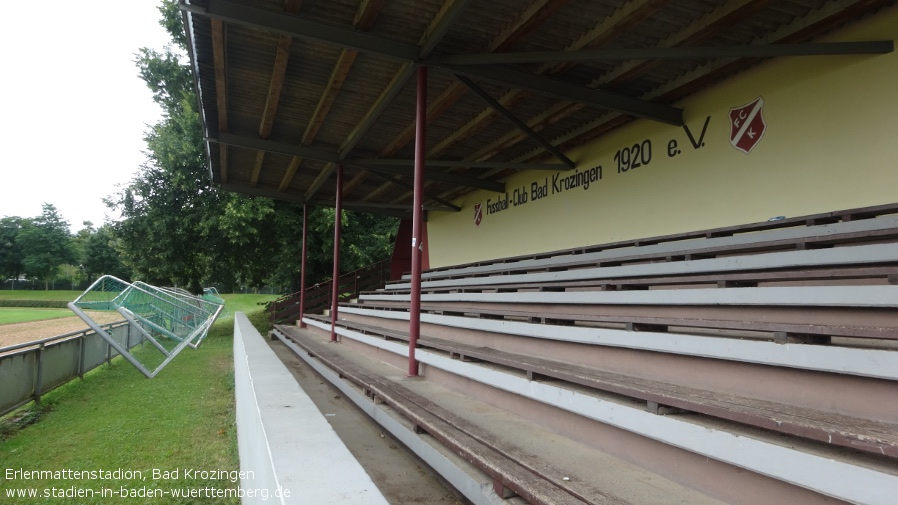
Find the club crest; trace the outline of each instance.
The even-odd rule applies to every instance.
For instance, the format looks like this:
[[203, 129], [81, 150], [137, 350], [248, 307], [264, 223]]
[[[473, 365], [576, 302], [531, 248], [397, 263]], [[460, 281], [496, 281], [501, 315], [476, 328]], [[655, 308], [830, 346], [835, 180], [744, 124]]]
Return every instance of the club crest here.
[[755, 148], [765, 133], [766, 125], [762, 113], [764, 102], [762, 97], [758, 97], [757, 99], [747, 104], [734, 108], [730, 109], [729, 116], [731, 123], [730, 143], [738, 150], [748, 154]]

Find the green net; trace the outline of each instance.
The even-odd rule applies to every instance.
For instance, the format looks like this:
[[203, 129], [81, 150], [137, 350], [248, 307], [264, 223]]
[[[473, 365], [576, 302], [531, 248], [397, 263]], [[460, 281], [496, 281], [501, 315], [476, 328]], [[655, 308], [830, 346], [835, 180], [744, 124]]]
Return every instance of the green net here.
[[157, 287], [141, 282], [129, 283], [111, 276], [103, 276], [68, 306], [95, 330], [104, 333], [85, 311], [116, 311], [129, 321], [141, 338], [127, 340], [130, 346], [122, 346], [120, 341], [113, 346], [147, 375], [152, 377], [186, 346], [197, 347], [208, 333], [209, 329], [222, 310], [224, 302], [214, 289], [200, 297], [178, 288]]

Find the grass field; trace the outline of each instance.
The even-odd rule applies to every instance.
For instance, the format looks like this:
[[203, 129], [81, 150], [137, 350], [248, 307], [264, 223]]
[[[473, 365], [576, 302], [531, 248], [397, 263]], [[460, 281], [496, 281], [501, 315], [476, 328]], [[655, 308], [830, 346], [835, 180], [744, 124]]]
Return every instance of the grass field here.
[[[233, 391], [233, 313], [244, 311], [262, 331], [267, 317], [258, 303], [276, 298], [269, 295], [224, 295], [229, 316], [218, 320], [199, 350], [186, 349], [154, 379], [147, 379], [126, 361], [120, 358], [45, 396], [41, 406], [8, 416], [5, 420], [7, 435], [0, 443], [0, 503], [45, 504], [103, 504], [126, 503], [194, 504], [216, 503], [237, 504], [238, 500], [211, 496], [211, 489], [236, 489], [236, 482], [199, 475], [199, 471], [230, 472], [238, 470]], [[36, 471], [125, 471], [131, 475], [84, 474], [74, 479], [58, 475], [40, 476], [50, 478], [3, 478], [7, 469]], [[154, 469], [161, 471], [179, 470], [177, 474], [169, 473], [170, 479], [155, 478]], [[172, 492], [191, 491], [202, 495], [188, 498], [173, 497]], [[16, 498], [18, 492], [27, 493], [35, 489], [36, 498]], [[142, 493], [156, 498], [122, 496], [123, 488], [125, 493]], [[79, 493], [83, 496], [53, 497], [54, 493]], [[102, 498], [105, 489], [114, 494]], [[15, 426], [34, 422], [22, 429]]]
[[80, 291], [70, 291], [66, 290], [54, 291], [24, 290], [0, 290], [0, 300], [30, 300], [73, 301], [83, 292]]
[[70, 317], [74, 315], [71, 310], [67, 309], [20, 308], [14, 307], [0, 307], [0, 325], [23, 322], [37, 321], [65, 317]]

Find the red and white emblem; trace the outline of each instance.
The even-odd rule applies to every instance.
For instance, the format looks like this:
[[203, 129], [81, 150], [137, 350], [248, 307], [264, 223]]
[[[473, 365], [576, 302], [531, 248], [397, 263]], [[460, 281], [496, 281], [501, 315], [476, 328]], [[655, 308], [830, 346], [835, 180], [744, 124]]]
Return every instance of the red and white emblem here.
[[766, 129], [766, 124], [763, 119], [762, 112], [764, 102], [762, 97], [759, 97], [750, 103], [734, 108], [730, 109], [729, 115], [731, 123], [730, 143], [737, 149], [747, 154], [749, 154], [762, 138]]
[[481, 223], [482, 219], [482, 203], [478, 203], [474, 205], [474, 224], [478, 227]]

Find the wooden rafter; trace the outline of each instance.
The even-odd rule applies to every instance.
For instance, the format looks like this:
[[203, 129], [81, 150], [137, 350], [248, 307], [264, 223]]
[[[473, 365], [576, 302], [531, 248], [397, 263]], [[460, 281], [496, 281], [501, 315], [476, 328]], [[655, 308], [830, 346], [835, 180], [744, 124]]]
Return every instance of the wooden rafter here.
[[[769, 5], [774, 0], [731, 0], [697, 21], [679, 31], [660, 43], [657, 47], [666, 48], [684, 46], [697, 45], [730, 26]], [[602, 79], [592, 82], [590, 86], [604, 85], [613, 87], [636, 76], [644, 74], [659, 65], [662, 61], [654, 60], [632, 61], [618, 66]]]
[[278, 192], [284, 192], [288, 188], [292, 181], [302, 161], [301, 156], [292, 158], [287, 170], [278, 188]]
[[[285, 79], [293, 37], [288, 35], [281, 35], [279, 39], [268, 92], [259, 128], [259, 135], [261, 139], [268, 140], [271, 136]], [[251, 188], [256, 186], [264, 160], [265, 152], [261, 150], [257, 153], [251, 180]], [[291, 14], [298, 11], [302, 0], [285, 0], [285, 13]]]
[[[873, 2], [865, 0], [844, 0], [826, 6], [803, 18], [764, 37], [764, 43], [793, 43], [804, 42], [814, 35], [827, 30], [874, 8], [889, 3], [885, 0]], [[660, 99], [668, 102], [676, 100], [693, 92], [697, 88], [740, 69], [743, 69], [756, 62], [757, 58], [727, 58], [708, 63], [646, 94], [643, 98], [650, 99]], [[556, 145], [561, 146], [593, 137], [624, 122], [618, 114], [606, 114], [552, 141]], [[745, 15], [745, 9], [754, 6], [757, 2], [738, 2], [732, 1], [709, 13], [704, 21], [720, 31], [740, 19], [731, 17], [730, 12], [740, 11]], [[534, 151], [517, 158], [515, 161], [526, 162], [545, 158], [545, 153]], [[665, 42], [669, 44], [690, 36], [693, 41], [705, 40], [689, 33], [680, 33], [672, 36]], [[627, 69], [616, 72], [612, 71], [611, 78], [628, 73], [630, 66], [621, 66]], [[703, 21], [700, 20], [683, 31], [695, 31]], [[861, 12], [853, 12], [854, 8]], [[728, 20], [725, 25], [722, 20]]]
[[[324, 91], [318, 102], [301, 140], [302, 145], [311, 145], [324, 122], [344, 83], [358, 55], [358, 51], [343, 49], [332, 72]], [[360, 4], [354, 20], [354, 27], [366, 31], [372, 28], [377, 17], [383, 7], [384, 0], [363, 0]], [[281, 184], [285, 189], [289, 185], [297, 169], [293, 169], [291, 174], [290, 169]], [[353, 186], [351, 180], [348, 184], [344, 185], [344, 192], [350, 192]], [[298, 159], [293, 161], [299, 163]]]
[[356, 51], [343, 49], [332, 72], [329, 80], [303, 135], [301, 142], [302, 145], [311, 145], [337, 97], [341, 89], [358, 54]]
[[[574, 51], [601, 46], [613, 40], [628, 28], [649, 17], [669, 0], [642, 0], [627, 3], [564, 49]], [[433, 156], [452, 145], [467, 138], [489, 124], [498, 115], [493, 108], [485, 108], [478, 116], [438, 144], [440, 150], [434, 150]], [[499, 101], [507, 109], [531, 96], [529, 90], [511, 89]], [[571, 68], [572, 64], [564, 63], [556, 65], [547, 64], [540, 67], [536, 73], [547, 75], [557, 75]], [[519, 141], [528, 138], [517, 131], [501, 136], [488, 151], [493, 151], [500, 146], [508, 145], [510, 135]], [[523, 26], [528, 23], [522, 16], [510, 26]], [[508, 49], [508, 45], [494, 43], [493, 46], [498, 50]], [[538, 130], [539, 125], [530, 120], [525, 123]], [[508, 36], [520, 38], [516, 33]], [[523, 12], [531, 11], [530, 7]], [[483, 159], [482, 155], [477, 159]]]
[[[536, 29], [555, 12], [566, 4], [568, 0], [535, 0], [525, 9], [495, 37], [487, 48], [487, 52], [494, 52], [507, 50], [524, 37]], [[382, 156], [392, 156], [413, 139], [413, 135], [409, 136], [407, 132], [414, 132], [414, 120], [384, 149]], [[456, 102], [467, 90], [461, 83], [455, 81], [440, 95], [439, 99], [453, 99], [442, 104], [439, 110], [443, 112]], [[499, 100], [506, 108], [518, 102], [508, 97]], [[481, 121], [495, 116], [495, 111], [490, 108], [485, 108], [486, 113]], [[454, 134], [456, 143], [467, 136]], [[428, 109], [428, 122], [435, 120]], [[467, 127], [464, 131], [475, 132], [477, 128]]]
[[284, 82], [290, 53], [290, 47], [293, 41], [292, 36], [280, 36], [278, 43], [277, 52], [267, 97], [259, 130], [259, 134], [262, 139], [269, 139], [271, 135]]
[[[648, 18], [670, 0], [638, 0], [627, 3], [592, 28], [566, 47], [565, 51], [576, 51], [588, 48], [600, 47], [613, 40], [629, 28]], [[439, 143], [427, 156], [436, 155], [488, 125], [497, 114], [493, 108], [485, 108], [481, 113], [457, 131]], [[527, 139], [526, 135], [516, 129], [510, 131], [470, 156], [468, 160], [482, 161], [497, 155], [505, 149]], [[559, 102], [524, 123], [537, 131], [563, 118], [566, 112], [573, 104], [569, 102]], [[529, 90], [511, 89], [498, 102], [508, 108], [524, 100], [530, 96]], [[558, 75], [570, 69], [574, 64], [566, 62], [558, 64], [543, 64], [535, 73], [544, 75]], [[408, 198], [407, 193], [393, 201], [402, 201]], [[446, 197], [455, 192], [451, 191], [439, 196]], [[497, 171], [487, 171], [484, 177]]]
[[513, 46], [524, 37], [535, 30], [544, 22], [553, 16], [556, 12], [567, 4], [569, 0], [534, 0], [496, 36], [488, 48], [487, 52], [497, 52], [504, 51]]
[[[447, 110], [465, 93], [466, 89], [464, 86], [450, 85], [435, 99], [427, 106], [427, 124], [431, 123], [438, 117]], [[380, 156], [388, 158], [392, 157], [408, 143], [414, 139], [416, 123], [412, 122], [381, 151]]]
[[215, 77], [216, 97], [216, 103], [218, 115], [218, 128], [220, 132], [228, 132], [227, 103], [226, 68], [224, 33], [224, 23], [219, 19], [211, 19], [212, 34], [213, 60]]
[[[506, 26], [491, 42], [487, 49], [488, 52], [501, 51], [513, 46], [519, 40], [539, 27], [540, 24], [550, 17], [568, 2], [568, 0], [534, 0], [520, 15]], [[438, 97], [429, 104], [426, 116], [428, 125], [453, 106], [466, 92], [468, 88], [454, 80]], [[379, 157], [392, 157], [414, 139], [415, 121], [411, 122], [381, 150]], [[419, 44], [423, 44], [434, 30], [443, 20], [442, 15], [449, 11], [452, 2], [446, 2], [440, 12], [422, 36]], [[453, 135], [456, 142], [477, 131], [475, 125], [465, 126]], [[368, 177], [367, 172], [361, 172], [346, 185], [351, 191]], [[441, 149], [429, 151], [426, 156], [435, 156], [451, 144], [446, 144]], [[499, 99], [500, 104], [507, 107], [517, 101]], [[484, 109], [486, 116], [493, 116], [497, 113], [491, 107]], [[377, 188], [381, 191], [386, 189]]]
[[353, 23], [355, 27], [364, 30], [370, 30], [383, 7], [385, 0], [362, 0], [357, 10]]
[[[658, 47], [674, 47], [687, 41], [700, 42], [731, 25], [771, 0], [731, 0], [661, 42]], [[559, 110], [559, 103], [531, 119], [527, 124], [538, 129], [544, 121], [547, 126], [549, 120], [558, 121], [580, 110], [584, 106], [576, 103], [568, 103], [566, 107]], [[605, 85], [625, 76], [633, 76], [632, 70], [639, 67], [649, 70], [651, 66], [642, 66], [643, 62], [625, 62], [588, 84], [593, 88]], [[486, 159], [527, 138], [516, 131], [510, 131], [482, 150], [476, 159]], [[652, 2], [644, 2], [642, 8], [631, 11], [637, 18], [644, 19], [647, 10], [658, 7]], [[614, 25], [622, 28], [632, 26], [630, 19], [621, 19]], [[602, 122], [616, 118], [618, 114], [610, 113], [602, 116]], [[569, 68], [570, 63], [563, 63], [553, 67], [553, 71], [561, 68], [565, 64]], [[594, 45], [577, 42], [582, 47], [594, 47]], [[591, 33], [606, 33], [599, 30], [592, 30]], [[560, 142], [556, 139], [551, 142], [557, 146]], [[525, 159], [530, 160], [534, 155], [528, 154]]]
[[[218, 119], [218, 132], [228, 132], [226, 73], [224, 31], [224, 23], [218, 19], [211, 19], [211, 27], [216, 95], [216, 104]], [[219, 149], [220, 178], [222, 183], [226, 183], [228, 179], [228, 147], [223, 145]]]
[[220, 143], [219, 148], [220, 179], [220, 183], [228, 183], [228, 175], [227, 171], [228, 163], [228, 146]]
[[261, 172], [262, 165], [264, 161], [265, 151], [261, 150], [258, 150], [256, 156], [255, 161], [250, 180], [250, 187], [256, 187], [258, 182], [259, 177]]

